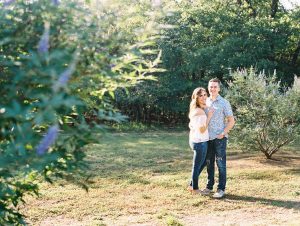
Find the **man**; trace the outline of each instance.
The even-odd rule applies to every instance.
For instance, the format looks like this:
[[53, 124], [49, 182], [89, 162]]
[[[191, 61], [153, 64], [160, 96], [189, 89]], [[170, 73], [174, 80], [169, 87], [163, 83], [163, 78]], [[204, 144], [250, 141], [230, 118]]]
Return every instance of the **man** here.
[[224, 197], [225, 193], [226, 183], [226, 149], [228, 133], [233, 127], [235, 123], [230, 103], [225, 99], [219, 95], [220, 89], [221, 84], [219, 79], [215, 78], [209, 81], [208, 88], [210, 96], [207, 100], [207, 106], [214, 109], [214, 113], [208, 125], [209, 137], [206, 166], [207, 165], [208, 180], [206, 188], [201, 192], [204, 195], [209, 195], [213, 190], [214, 181], [215, 167], [214, 162], [216, 161], [218, 169], [219, 175], [219, 183], [217, 188], [217, 192], [212, 196], [215, 198], [220, 198]]

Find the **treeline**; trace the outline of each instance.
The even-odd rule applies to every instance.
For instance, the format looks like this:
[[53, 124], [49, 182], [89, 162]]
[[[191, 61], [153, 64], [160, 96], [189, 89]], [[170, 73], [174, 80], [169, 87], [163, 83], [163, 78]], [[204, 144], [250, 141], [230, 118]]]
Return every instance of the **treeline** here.
[[207, 81], [213, 77], [219, 77], [225, 86], [232, 78], [231, 73], [240, 68], [247, 68], [254, 67], [258, 71], [264, 71], [267, 76], [276, 72], [276, 79], [281, 82], [281, 86], [291, 86], [295, 75], [300, 75], [300, 62], [299, 58], [300, 46], [300, 28], [299, 24], [300, 12], [300, 7], [287, 11], [278, 0], [259, 1], [249, 0], [239, 0], [235, 1], [226, 0], [200, 1], [164, 1], [162, 5], [163, 9], [169, 12], [161, 19], [161, 23], [173, 28], [162, 30], [162, 37], [156, 43], [158, 48], [162, 50], [162, 62], [160, 66], [167, 71], [157, 74], [157, 82], [147, 81], [129, 89], [129, 96], [120, 90], [116, 91], [116, 106], [133, 121], [149, 123], [157, 122], [162, 123], [172, 123], [185, 122], [187, 118], [188, 104], [192, 90], [198, 86], [207, 86]]

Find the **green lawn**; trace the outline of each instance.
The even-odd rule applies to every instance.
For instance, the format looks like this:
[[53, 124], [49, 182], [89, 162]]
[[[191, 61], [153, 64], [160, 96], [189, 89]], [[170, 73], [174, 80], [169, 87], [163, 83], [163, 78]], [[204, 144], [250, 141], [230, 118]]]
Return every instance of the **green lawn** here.
[[[63, 186], [55, 185], [41, 184], [42, 192], [40, 198], [26, 197], [27, 203], [21, 210], [27, 216], [26, 220], [31, 225], [298, 225], [300, 221], [300, 155], [296, 148], [280, 152], [274, 156], [278, 161], [266, 160], [262, 153], [245, 153], [232, 149], [229, 143], [228, 154], [228, 181], [226, 198], [222, 200], [216, 200], [210, 197], [189, 194], [186, 190], [189, 180], [193, 154], [188, 145], [188, 132], [156, 132], [134, 132], [107, 134], [99, 137], [99, 144], [90, 145], [86, 149], [88, 155], [87, 160], [91, 169], [87, 174], [92, 175], [88, 193], [74, 185], [67, 184]], [[206, 172], [201, 177], [200, 182], [202, 189], [205, 185]]]

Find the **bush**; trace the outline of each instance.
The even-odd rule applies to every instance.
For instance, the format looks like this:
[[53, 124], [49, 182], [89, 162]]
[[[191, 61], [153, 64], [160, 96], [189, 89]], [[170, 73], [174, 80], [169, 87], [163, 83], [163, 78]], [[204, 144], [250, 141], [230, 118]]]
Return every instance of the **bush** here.
[[227, 97], [233, 107], [236, 118], [236, 125], [233, 131], [233, 139], [246, 150], [259, 150], [263, 152], [265, 156], [269, 159], [283, 146], [293, 142], [299, 134], [300, 130], [300, 89], [296, 78], [292, 88], [281, 87], [279, 82], [276, 83], [275, 76], [267, 78], [264, 73], [258, 73], [252, 68], [249, 70], [238, 70], [232, 74], [233, 81], [229, 83], [229, 87]]
[[47, 0], [31, 1], [8, 1], [0, 6], [0, 70], [1, 74], [0, 83], [1, 87], [0, 118], [0, 225], [17, 224], [25, 224], [23, 217], [18, 210], [18, 205], [24, 201], [24, 196], [28, 194], [38, 195], [40, 178], [51, 182], [58, 178], [64, 179], [80, 185], [87, 189], [86, 183], [78, 178], [86, 167], [83, 160], [85, 156], [83, 149], [85, 145], [93, 141], [95, 135], [102, 127], [92, 122], [88, 124], [85, 116], [93, 112], [95, 117], [102, 121], [121, 121], [125, 118], [115, 110], [110, 103], [114, 95], [114, 90], [120, 86], [124, 88], [128, 87], [146, 79], [149, 72], [154, 72], [158, 61], [144, 60], [143, 51], [149, 50], [151, 45], [147, 41], [152, 35], [145, 32], [142, 38], [131, 39], [129, 43], [126, 32], [117, 29], [112, 22], [112, 12], [99, 11], [95, 12], [79, 1], [51, 1]]
[[38, 183], [41, 176], [51, 183], [56, 177], [68, 180], [86, 187], [85, 184], [74, 178], [75, 174], [80, 174], [85, 165], [82, 161], [85, 155], [82, 148], [92, 140], [92, 131], [81, 116], [85, 103], [78, 98], [72, 95], [68, 85], [69, 80], [76, 69], [75, 65], [78, 59], [78, 52], [73, 48], [65, 46], [59, 46], [59, 28], [58, 23], [64, 16], [65, 11], [48, 1], [36, 1], [28, 2], [18, 1], [1, 9], [0, 16], [1, 20], [0, 39], [1, 83], [0, 124], [1, 130], [0, 135], [1, 139], [0, 144], [0, 225], [15, 224], [25, 224], [23, 217], [18, 211], [18, 205], [24, 202], [23, 198], [27, 194], [37, 195], [39, 191]]

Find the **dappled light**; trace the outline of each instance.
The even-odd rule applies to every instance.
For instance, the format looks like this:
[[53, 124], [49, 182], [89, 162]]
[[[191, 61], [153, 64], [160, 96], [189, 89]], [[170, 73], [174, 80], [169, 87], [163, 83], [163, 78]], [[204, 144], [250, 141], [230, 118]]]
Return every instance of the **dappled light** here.
[[273, 0], [209, 0], [0, 0], [0, 225], [70, 225], [74, 226], [119, 225], [298, 225], [300, 217], [299, 201], [300, 193], [300, 29], [300, 6], [297, 1]]

